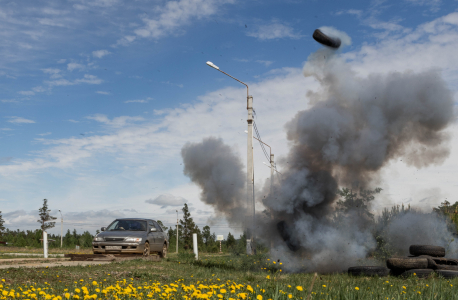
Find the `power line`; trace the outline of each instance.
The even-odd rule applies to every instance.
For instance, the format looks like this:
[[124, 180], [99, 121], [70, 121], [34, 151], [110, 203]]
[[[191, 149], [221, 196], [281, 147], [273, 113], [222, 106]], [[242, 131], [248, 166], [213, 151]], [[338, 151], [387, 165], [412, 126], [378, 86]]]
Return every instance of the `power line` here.
[[260, 141], [262, 141], [262, 139], [259, 133], [259, 131], [257, 127], [256, 122], [253, 121], [253, 123], [256, 135], [258, 139], [262, 149], [265, 155], [267, 160], [270, 162], [270, 158], [268, 152], [267, 154], [267, 149], [266, 151], [264, 144]]

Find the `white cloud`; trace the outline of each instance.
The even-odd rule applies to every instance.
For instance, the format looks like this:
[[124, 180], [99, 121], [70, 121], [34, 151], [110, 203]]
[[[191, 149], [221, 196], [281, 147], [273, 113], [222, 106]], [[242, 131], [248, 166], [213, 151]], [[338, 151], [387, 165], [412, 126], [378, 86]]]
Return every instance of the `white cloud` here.
[[117, 45], [126, 45], [134, 41], [137, 37], [158, 39], [165, 36], [179, 33], [183, 31], [183, 27], [195, 19], [201, 19], [216, 14], [222, 5], [228, 3], [233, 3], [235, 0], [178, 0], [176, 1], [167, 1], [163, 7], [158, 7], [158, 15], [153, 17], [145, 17], [141, 20], [144, 22], [144, 26], [135, 30], [134, 32], [136, 36], [127, 35], [117, 41]]
[[70, 81], [66, 79], [59, 79], [51, 81], [47, 81], [45, 82], [51, 86], [65, 86], [74, 85], [82, 83], [93, 84], [100, 84], [104, 81], [103, 80], [94, 75], [85, 74], [83, 78], [74, 80], [75, 81]]
[[6, 121], [10, 123], [21, 124], [26, 124], [35, 123], [35, 121], [23, 118], [21, 117], [14, 116], [10, 117], [7, 117], [11, 120]]
[[82, 79], [77, 79], [74, 81], [77, 85], [79, 83], [96, 84], [100, 84], [104, 81], [100, 79], [96, 77], [98, 76], [86, 74]]
[[36, 134], [40, 136], [45, 136], [53, 134], [50, 132], [45, 132], [47, 133]]
[[60, 75], [61, 70], [59, 69], [51, 68], [47, 68], [45, 69], [41, 69], [45, 74], [49, 74], [51, 79], [56, 79], [62, 77], [61, 73]]
[[263, 64], [267, 67], [271, 65], [273, 63], [272, 61], [262, 60], [256, 60], [257, 63]]
[[85, 69], [85, 66], [81, 64], [75, 63], [70, 63], [68, 64], [67, 65], [67, 70], [72, 71], [76, 69], [80, 69], [81, 70]]
[[272, 22], [274, 23], [263, 25], [258, 25], [256, 29], [247, 33], [247, 35], [253, 37], [257, 38], [261, 40], [279, 39], [286, 38], [297, 39], [301, 38], [300, 33], [296, 32], [293, 28], [287, 25], [276, 22]]
[[347, 14], [354, 15], [358, 17], [361, 17], [363, 13], [363, 11], [361, 10], [351, 9], [347, 9], [349, 10], [342, 10], [335, 13], [336, 15], [340, 15]]
[[41, 86], [38, 86], [31, 89], [35, 92], [44, 92], [47, 90]]
[[22, 95], [29, 96], [35, 95], [36, 94], [32, 91], [19, 91], [18, 93]]
[[96, 121], [110, 126], [120, 128], [118, 127], [123, 127], [130, 124], [133, 122], [145, 121], [143, 117], [134, 117], [126, 116], [116, 117], [111, 120], [105, 115], [101, 114], [97, 114], [95, 115], [86, 117], [87, 119], [94, 120]]
[[161, 83], [173, 86], [178, 86], [176, 87], [182, 88], [185, 86], [182, 84], [173, 83], [169, 81], [164, 81]]
[[183, 204], [188, 202], [185, 198], [168, 194], [163, 194], [153, 199], [151, 199], [145, 200], [146, 203], [153, 204], [160, 206], [162, 207], [160, 208], [165, 208], [169, 206], [183, 206]]
[[[101, 227], [105, 227], [118, 218], [130, 217], [133, 212], [124, 210], [111, 210], [103, 209], [101, 210], [92, 210], [76, 212], [68, 211], [70, 212], [63, 212], [64, 223], [64, 227], [71, 230], [76, 229], [80, 233], [85, 230], [89, 230], [93, 233]], [[13, 230], [17, 228], [28, 229], [40, 227], [37, 221], [38, 216], [36, 211], [15, 210], [10, 212], [3, 213], [3, 218], [5, 221], [5, 227]], [[60, 216], [58, 210], [51, 208], [51, 215], [58, 218], [54, 221], [56, 222], [56, 226], [48, 231], [48, 232], [60, 234]]]
[[112, 53], [106, 50], [96, 50], [98, 51], [93, 51], [92, 54], [94, 57], [101, 58], [109, 54], [110, 54]]
[[0, 131], [10, 131], [13, 129], [9, 128], [0, 128]]
[[110, 92], [102, 91], [96, 91], [97, 94], [108, 95], [112, 94]]
[[66, 27], [66, 25], [62, 23], [58, 22], [54, 19], [48, 18], [38, 18], [38, 22], [43, 25], [51, 26], [62, 27]]
[[148, 97], [145, 99], [128, 100], [123, 103], [147, 103], [151, 100], [153, 100], [153, 98], [149, 97]]
[[61, 64], [66, 62], [66, 59], [60, 59], [56, 62], [60, 64]]

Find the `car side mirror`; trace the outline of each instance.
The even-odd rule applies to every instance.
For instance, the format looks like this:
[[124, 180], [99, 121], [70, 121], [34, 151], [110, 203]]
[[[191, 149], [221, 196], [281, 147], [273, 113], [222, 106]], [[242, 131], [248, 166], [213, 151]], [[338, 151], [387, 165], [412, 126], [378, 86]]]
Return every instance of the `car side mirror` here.
[[154, 227], [153, 227], [149, 230], [152, 232], [156, 232], [158, 230]]
[[101, 231], [105, 231], [106, 229], [106, 227], [101, 227]]

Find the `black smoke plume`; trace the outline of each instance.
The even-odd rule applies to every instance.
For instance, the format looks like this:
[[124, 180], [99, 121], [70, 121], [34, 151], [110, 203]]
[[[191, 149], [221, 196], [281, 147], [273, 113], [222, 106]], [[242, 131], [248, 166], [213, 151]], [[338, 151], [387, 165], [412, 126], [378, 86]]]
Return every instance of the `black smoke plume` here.
[[[267, 186], [264, 194], [269, 195], [261, 201], [272, 217], [257, 217], [257, 236], [274, 245], [272, 255], [283, 260], [289, 270], [330, 272], [342, 270], [364, 258], [375, 245], [373, 234], [358, 214], [343, 219], [338, 225], [333, 221], [337, 191], [341, 187], [348, 187], [355, 190], [371, 188], [373, 182], [379, 179], [379, 171], [390, 161], [401, 159], [406, 163], [418, 168], [441, 163], [447, 158], [449, 136], [443, 131], [454, 119], [452, 94], [437, 70], [417, 73], [413, 72], [393, 72], [386, 74], [372, 74], [361, 76], [352, 71], [351, 66], [330, 49], [321, 49], [310, 56], [304, 67], [304, 75], [314, 77], [320, 84], [320, 89], [315, 92], [309, 91], [310, 108], [297, 113], [295, 117], [285, 125], [286, 133], [291, 146], [289, 154], [280, 161], [283, 175], [277, 181], [271, 194]], [[235, 154], [219, 140], [209, 138], [198, 144], [188, 144], [181, 151], [185, 162], [185, 173], [202, 188], [202, 200], [214, 206], [220, 214], [228, 212], [229, 219], [234, 220], [234, 212], [244, 204], [244, 177], [243, 166]], [[422, 243], [420, 234], [405, 232], [404, 234], [417, 237], [417, 243]], [[408, 223], [420, 222], [418, 218], [409, 218]], [[437, 237], [438, 242], [449, 238]], [[401, 218], [393, 227], [403, 223]], [[220, 148], [223, 155], [216, 153]], [[227, 165], [232, 166], [226, 173]]]

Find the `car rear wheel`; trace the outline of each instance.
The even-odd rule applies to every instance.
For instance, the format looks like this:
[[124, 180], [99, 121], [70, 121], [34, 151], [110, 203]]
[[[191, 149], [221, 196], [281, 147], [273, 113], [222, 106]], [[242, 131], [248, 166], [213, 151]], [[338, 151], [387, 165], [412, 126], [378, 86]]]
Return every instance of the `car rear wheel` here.
[[167, 245], [165, 244], [164, 243], [162, 251], [159, 253], [161, 258], [166, 258], [167, 256]]
[[146, 257], [150, 255], [150, 247], [148, 242], [145, 242], [143, 253], [143, 257], [144, 256]]

